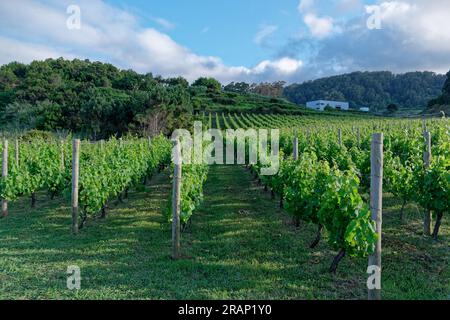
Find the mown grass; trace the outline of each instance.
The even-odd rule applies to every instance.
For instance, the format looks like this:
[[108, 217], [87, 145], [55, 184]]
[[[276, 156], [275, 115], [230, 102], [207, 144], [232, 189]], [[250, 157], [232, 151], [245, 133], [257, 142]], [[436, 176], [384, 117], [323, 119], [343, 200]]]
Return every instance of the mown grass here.
[[[40, 194], [37, 209], [29, 210], [28, 198], [12, 204], [10, 216], [0, 220], [0, 299], [366, 299], [366, 273], [367, 259], [346, 257], [340, 264], [337, 275], [330, 275], [327, 270], [335, 254], [323, 240], [315, 250], [307, 248], [315, 233], [315, 226], [303, 224], [298, 228], [292, 225], [290, 219], [278, 206], [278, 202], [253, 181], [249, 173], [241, 166], [213, 166], [205, 187], [205, 202], [194, 215], [190, 225], [182, 236], [183, 259], [176, 261], [170, 260], [171, 242], [171, 227], [163, 218], [162, 211], [167, 202], [170, 186], [167, 173], [159, 174], [144, 191], [130, 193], [130, 197], [125, 203], [112, 207], [106, 220], [93, 221], [76, 236], [70, 234], [70, 208], [61, 200], [46, 200], [45, 194]], [[383, 257], [383, 298], [388, 299], [449, 299], [449, 250], [450, 228], [446, 219], [443, 223], [440, 240], [436, 243], [421, 235], [421, 214], [414, 205], [408, 205], [403, 223], [398, 220], [399, 203], [387, 194], [385, 198]], [[66, 288], [67, 270], [68, 265], [78, 265], [81, 269], [81, 291], [71, 291]]]

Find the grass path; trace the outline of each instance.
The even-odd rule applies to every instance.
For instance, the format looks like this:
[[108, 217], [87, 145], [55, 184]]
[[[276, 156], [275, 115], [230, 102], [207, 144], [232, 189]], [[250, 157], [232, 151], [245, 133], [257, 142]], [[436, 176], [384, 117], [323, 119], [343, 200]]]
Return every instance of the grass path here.
[[[170, 187], [169, 178], [165, 172], [155, 177], [143, 192], [131, 192], [125, 203], [112, 207], [106, 220], [94, 221], [76, 237], [70, 234], [70, 209], [60, 200], [38, 202], [38, 207], [30, 212], [28, 200], [24, 199], [11, 205], [11, 216], [0, 220], [0, 298], [45, 299], [323, 299], [365, 299], [366, 259], [351, 259], [346, 257], [340, 264], [336, 277], [326, 272], [334, 254], [324, 241], [313, 251], [306, 246], [314, 238], [315, 227], [305, 224], [296, 229], [278, 206], [278, 202], [256, 185], [249, 173], [241, 166], [212, 166], [205, 187], [205, 201], [193, 217], [190, 225], [182, 236], [183, 260], [175, 261], [170, 260], [171, 230], [161, 213], [166, 206]], [[383, 282], [385, 298], [406, 298], [444, 299], [448, 297], [448, 258], [449, 228], [444, 220], [442, 240], [436, 244], [420, 236], [420, 216], [415, 217], [409, 207], [410, 219], [407, 226], [401, 226], [395, 219], [399, 205], [388, 198], [386, 202], [387, 208]], [[78, 265], [81, 269], [81, 290], [77, 292], [66, 290], [66, 270], [68, 265]], [[40, 194], [38, 199], [44, 199], [46, 195]]]

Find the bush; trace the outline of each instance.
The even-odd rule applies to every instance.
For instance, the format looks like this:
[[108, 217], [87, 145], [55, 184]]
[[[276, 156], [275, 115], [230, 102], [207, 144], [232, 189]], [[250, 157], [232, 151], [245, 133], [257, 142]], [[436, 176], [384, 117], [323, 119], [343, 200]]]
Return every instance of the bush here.
[[281, 102], [280, 99], [276, 98], [272, 98], [268, 101], [271, 103], [280, 103]]
[[220, 92], [222, 87], [221, 83], [215, 79], [213, 78], [208, 78], [202, 77], [198, 79], [192, 84], [192, 87], [196, 87], [201, 86], [206, 87], [208, 91], [215, 92]]
[[54, 140], [54, 135], [51, 133], [46, 131], [36, 130], [30, 130], [22, 135], [21, 139], [25, 142], [30, 142], [36, 140], [42, 140], [49, 141]]
[[217, 96], [212, 99], [214, 103], [225, 105], [235, 105], [236, 103], [236, 102], [233, 98], [229, 98], [218, 96]]

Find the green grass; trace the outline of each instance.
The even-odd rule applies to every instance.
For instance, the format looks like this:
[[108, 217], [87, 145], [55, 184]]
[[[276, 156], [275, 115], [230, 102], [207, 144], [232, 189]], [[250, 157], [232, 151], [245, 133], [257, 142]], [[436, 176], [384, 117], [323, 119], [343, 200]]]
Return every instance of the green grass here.
[[[249, 173], [241, 166], [213, 166], [205, 188], [205, 201], [193, 217], [190, 225], [182, 236], [183, 259], [175, 261], [170, 260], [171, 242], [171, 229], [162, 214], [170, 189], [170, 181], [166, 172], [156, 176], [143, 192], [132, 192], [124, 204], [112, 205], [107, 219], [93, 221], [76, 236], [70, 235], [70, 208], [61, 200], [48, 201], [45, 194], [39, 194], [38, 208], [30, 210], [27, 198], [11, 205], [10, 216], [0, 220], [0, 299], [366, 299], [366, 258], [344, 258], [335, 277], [326, 272], [334, 254], [324, 240], [314, 251], [307, 247], [314, 236], [315, 226], [304, 224], [295, 229], [286, 213], [278, 208], [278, 202], [253, 181]], [[383, 270], [383, 298], [388, 299], [449, 299], [449, 251], [450, 229], [444, 217], [440, 241], [436, 243], [421, 235], [421, 215], [414, 205], [408, 205], [403, 224], [398, 219], [399, 202], [386, 194], [384, 215]], [[66, 290], [66, 270], [68, 265], [78, 265], [81, 269], [81, 291]]]

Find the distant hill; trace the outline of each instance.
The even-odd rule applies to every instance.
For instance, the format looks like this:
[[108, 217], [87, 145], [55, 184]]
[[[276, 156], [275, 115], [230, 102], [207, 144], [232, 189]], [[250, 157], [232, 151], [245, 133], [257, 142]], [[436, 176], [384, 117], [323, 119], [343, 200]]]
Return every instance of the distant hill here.
[[447, 79], [444, 84], [442, 91], [438, 98], [433, 99], [429, 101], [427, 110], [424, 112], [429, 113], [439, 113], [440, 111], [444, 111], [446, 115], [450, 115], [450, 70], [447, 74]]
[[348, 101], [351, 108], [369, 107], [371, 111], [378, 112], [384, 111], [389, 104], [396, 104], [400, 111], [415, 110], [424, 110], [429, 101], [439, 95], [446, 78], [444, 75], [440, 75], [432, 72], [413, 72], [402, 74], [394, 74], [388, 71], [380, 72], [357, 72], [324, 78], [299, 84], [293, 84], [285, 88], [283, 94], [290, 101], [303, 105], [308, 101], [322, 99], [344, 101]]

